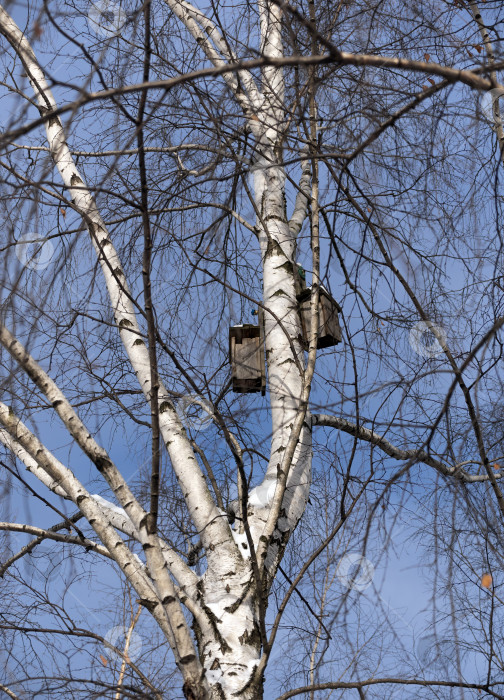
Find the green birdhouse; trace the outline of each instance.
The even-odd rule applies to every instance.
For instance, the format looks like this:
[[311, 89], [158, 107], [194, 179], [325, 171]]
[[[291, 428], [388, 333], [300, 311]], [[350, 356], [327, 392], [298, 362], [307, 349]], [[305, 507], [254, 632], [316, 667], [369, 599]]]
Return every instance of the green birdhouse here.
[[294, 275], [295, 288], [296, 296], [299, 296], [306, 288], [306, 277], [304, 269], [301, 265], [296, 265]]

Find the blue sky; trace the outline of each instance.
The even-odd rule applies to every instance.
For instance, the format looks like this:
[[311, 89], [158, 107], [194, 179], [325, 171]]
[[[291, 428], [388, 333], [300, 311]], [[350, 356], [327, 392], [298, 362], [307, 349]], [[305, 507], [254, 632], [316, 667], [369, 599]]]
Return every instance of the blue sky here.
[[[327, 283], [335, 297], [344, 303], [344, 317], [358, 353], [360, 390], [382, 388], [364, 401], [360, 411], [367, 419], [379, 414], [376, 430], [384, 430], [391, 419], [395, 424], [389, 439], [422, 440], [435, 411], [435, 402], [452, 382], [441, 359], [420, 358], [410, 343], [410, 328], [419, 321], [401, 291], [395, 288], [396, 297], [393, 301], [389, 276], [360, 277], [362, 288], [378, 313], [397, 317], [382, 327], [357, 313], [358, 305], [344, 284], [338, 264], [331, 263]], [[395, 643], [417, 656], [419, 640], [429, 634], [433, 619], [442, 620], [448, 598], [441, 600], [442, 613], [436, 613], [432, 600], [433, 571], [425, 563], [424, 543], [409, 539], [421, 525], [428, 494], [443, 486], [425, 466], [415, 466], [412, 471], [423, 476], [411, 484], [407, 501], [402, 501], [400, 489], [391, 492], [384, 527], [391, 527], [396, 508], [408, 513], [392, 529], [393, 548], [386, 559], [382, 557], [383, 535], [373, 528], [365, 551], [376, 572], [371, 586], [362, 592], [349, 592], [350, 609], [345, 618], [350, 627], [364, 617], [370, 630], [388, 620], [382, 637]], [[199, 378], [225, 356], [228, 322], [250, 322], [250, 303], [230, 294], [227, 313], [220, 313], [220, 298], [205, 290], [192, 289], [183, 305], [179, 325], [175, 328], [179, 344], [200, 366]], [[86, 307], [96, 313], [103, 308], [99, 277], [94, 276], [86, 234], [71, 233], [53, 240], [55, 253], [45, 271], [23, 271], [34, 295], [46, 284], [52, 312], [78, 304], [91, 284], [97, 284]], [[118, 622], [114, 608], [119, 581], [109, 564], [93, 566], [94, 582], [78, 577], [79, 560], [74, 571], [68, 562], [68, 576], [79, 578], [66, 592], [67, 607], [83, 624], [104, 635]], [[313, 399], [316, 410], [352, 415], [352, 366], [347, 344], [320, 355]], [[125, 429], [111, 420], [105, 421], [107, 406], [89, 424], [132, 484], [139, 476], [139, 468], [148, 464], [149, 448], [146, 432], [129, 422]], [[478, 335], [475, 326], [485, 327], [493, 312], [456, 319], [464, 270], [445, 258], [439, 287], [447, 297], [438, 309], [448, 329], [449, 339], [461, 353], [467, 352]], [[59, 81], [78, 84], [88, 65], [78, 57], [80, 52], [49, 28], [35, 44], [43, 62], [51, 61], [51, 75]], [[102, 492], [93, 467], [71, 444], [56, 419], [49, 422], [44, 411], [39, 411], [35, 425], [49, 448], [75, 471], [92, 492]], [[17, 487], [2, 504], [2, 518], [48, 526], [59, 520], [45, 505]], [[433, 193], [432, 220], [415, 228], [415, 219], [406, 218], [398, 204], [395, 218], [387, 224], [406, 228], [435, 262], [440, 262], [438, 223], [443, 215]], [[416, 405], [406, 402], [399, 418], [397, 414], [402, 388], [400, 381], [383, 406], [389, 382], [423, 373], [428, 373], [421, 385], [426, 427], [407, 425]], [[227, 407], [235, 416], [240, 405], [253, 417], [249, 429], [256, 447], [266, 450], [268, 439], [268, 397], [243, 396]], [[68, 231], [78, 227], [78, 220], [70, 210], [57, 223], [53, 211], [45, 211], [39, 220], [29, 205], [13, 214], [17, 235], [28, 221], [35, 230]], [[329, 431], [317, 430], [328, 435], [329, 446], [319, 452], [314, 465], [315, 480], [328, 472], [327, 467], [344, 446], [347, 455], [353, 441], [346, 435], [336, 442]], [[90, 321], [80, 328], [86, 335], [85, 348], [100, 369], [107, 366], [116, 351], [99, 349], [100, 331]], [[76, 33], [95, 57], [100, 57], [99, 37], [81, 35], [87, 28], [87, 17], [83, 11], [69, 13], [64, 28]], [[177, 256], [174, 252], [169, 268], [160, 259], [157, 283], [160, 296], [162, 286], [175, 287], [187, 276], [187, 265], [176, 266]], [[248, 249], [242, 277], [231, 282], [259, 295], [257, 250]], [[102, 122], [89, 110], [83, 138], [74, 133], [80, 148], [90, 147], [113, 122]], [[223, 469], [231, 462], [220, 450], [212, 427], [199, 436]], [[486, 192], [477, 224], [490, 230], [495, 221], [490, 192]], [[50, 372], [53, 366], [45, 355], [43, 333], [51, 333], [51, 322], [42, 318], [39, 322], [40, 341], [33, 346], [43, 356], [42, 365]], [[384, 206], [395, 201], [387, 192], [389, 175], [382, 173], [372, 193]], [[106, 170], [103, 165], [87, 159], [83, 168], [89, 179], [98, 183]], [[466, 91], [454, 89], [450, 100], [467, 100], [467, 124], [474, 113], [472, 97]], [[469, 679], [477, 676], [479, 657], [466, 655], [463, 670]], [[190, 300], [197, 299], [208, 314], [195, 329]], [[453, 188], [463, 193], [463, 160], [453, 166]], [[78, 262], [72, 273], [59, 269], [58, 264], [71, 249]], [[363, 512], [361, 526], [357, 526], [348, 548], [360, 552], [362, 532], [366, 519]], [[143, 612], [138, 632], [148, 643], [154, 627]], [[357, 452], [355, 473], [364, 474], [369, 465], [369, 452]], [[300, 259], [309, 272], [307, 230], [303, 231]], [[17, 99], [2, 95], [4, 115], [19, 109]], [[409, 129], [421, 131], [434, 107], [426, 105], [423, 115]], [[360, 244], [361, 229], [348, 227], [346, 244]], [[493, 258], [490, 254], [479, 273], [478, 284], [490, 276]], [[421, 294], [423, 267], [407, 270]], [[8, 260], [10, 276], [23, 268], [12, 250]], [[58, 101], [70, 99], [73, 89], [61, 86], [54, 89]], [[388, 459], [381, 467], [384, 479], [392, 475], [398, 465]], [[278, 662], [290, 640], [287, 628], [279, 641]], [[27, 9], [16, 3], [13, 15], [23, 24]], [[395, 658], [393, 645], [382, 659], [382, 667], [390, 666]], [[50, 495], [43, 495], [67, 514], [74, 511]], [[460, 213], [461, 230], [471, 227], [470, 214]], [[174, 387], [183, 394], [187, 389], [176, 376], [170, 376]], [[276, 689], [275, 672], [269, 671], [267, 691]], [[210, 329], [217, 339], [210, 351], [205, 343]], [[70, 376], [73, 395], [79, 394], [79, 378]], [[344, 589], [336, 579], [330, 590], [337, 597]], [[225, 367], [211, 385], [216, 391], [226, 373]], [[140, 295], [141, 283], [139, 276], [131, 281], [134, 292]], [[356, 257], [346, 248], [346, 264], [351, 268]], [[440, 187], [439, 200], [451, 195], [449, 186]], [[76, 670], [83, 663], [78, 654], [69, 658]], [[55, 364], [60, 374], [64, 369], [63, 353]], [[473, 294], [482, 305], [485, 297], [477, 287]], [[443, 451], [443, 439], [435, 437], [434, 448]], [[298, 617], [303, 607], [297, 600], [292, 615]], [[404, 263], [404, 253], [398, 245], [396, 261]], [[329, 472], [329, 483], [338, 484], [335, 471]], [[328, 254], [327, 239], [322, 240], [322, 255]], [[24, 137], [39, 142], [42, 132]], [[342, 401], [337, 388], [344, 385], [346, 398]], [[15, 537], [16, 546], [27, 541], [26, 536]], [[372, 350], [368, 358], [364, 356], [368, 339]], [[194, 136], [187, 126], [180, 137]], [[253, 483], [261, 476], [256, 462]], [[409, 696], [399, 693], [397, 697], [421, 697], [413, 690]], [[26, 480], [36, 489], [38, 483], [28, 475]], [[34, 117], [33, 109], [24, 114], [23, 120]], [[170, 308], [163, 310], [163, 321], [172, 313]], [[461, 439], [460, 452], [470, 449]], [[195, 282], [202, 283], [205, 275], [196, 275]], [[413, 171], [404, 175], [406, 182], [415, 175]], [[242, 240], [250, 246], [250, 240], [244, 232]], [[341, 670], [334, 661], [333, 675]], [[395, 352], [393, 365], [387, 353]], [[459, 252], [466, 245], [458, 239]], [[23, 312], [23, 304], [18, 305], [19, 318]], [[484, 142], [490, 147], [490, 132]], [[18, 318], [21, 334], [26, 332]], [[445, 632], [450, 635], [449, 618]], [[155, 660], [164, 657], [158, 651]]]

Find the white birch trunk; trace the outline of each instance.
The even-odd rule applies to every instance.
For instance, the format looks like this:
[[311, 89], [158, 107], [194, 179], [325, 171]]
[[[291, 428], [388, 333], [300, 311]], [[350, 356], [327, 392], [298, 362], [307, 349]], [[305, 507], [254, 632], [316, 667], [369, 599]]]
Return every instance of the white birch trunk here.
[[[248, 516], [255, 549], [259, 546], [273, 498], [277, 481], [284, 469], [283, 458], [300, 405], [304, 375], [304, 355], [299, 339], [301, 329], [294, 284], [296, 236], [301, 227], [303, 196], [306, 208], [306, 167], [303, 172], [304, 194], [298, 200], [295, 224], [289, 226], [286, 209], [285, 172], [282, 164], [281, 133], [285, 119], [283, 76], [281, 69], [267, 67], [263, 73], [262, 107], [256, 111], [257, 118], [251, 121], [258, 157], [253, 170], [253, 186], [257, 215], [256, 227], [258, 232], [263, 264], [263, 299], [266, 310], [265, 319], [266, 331], [265, 335], [272, 420], [271, 456], [263, 483], [250, 494]], [[308, 413], [291, 465], [279, 520], [267, 549], [265, 591], [255, 591], [250, 568], [229, 577], [226, 587], [227, 595], [223, 597], [222, 580], [206, 574], [202, 583], [202, 603], [212, 611], [221, 639], [203, 636], [199, 639], [200, 657], [215, 698], [237, 697], [255, 700], [262, 697], [262, 677], [253, 673], [261, 659], [258, 595], [267, 598], [267, 590], [289, 537], [305, 510], [311, 479], [311, 432]], [[260, 2], [263, 54], [275, 57], [283, 55], [280, 30], [281, 14], [277, 6], [268, 2]], [[247, 595], [235, 610], [234, 604], [248, 587]]]

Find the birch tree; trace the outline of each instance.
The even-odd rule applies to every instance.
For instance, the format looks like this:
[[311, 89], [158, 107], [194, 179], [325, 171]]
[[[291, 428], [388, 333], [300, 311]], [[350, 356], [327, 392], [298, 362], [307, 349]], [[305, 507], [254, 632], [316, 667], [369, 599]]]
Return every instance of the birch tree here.
[[[283, 687], [282, 698], [341, 690], [357, 696], [463, 697], [471, 689], [499, 698], [502, 691], [501, 639], [487, 631], [496, 628], [504, 504], [501, 481], [501, 215], [502, 122], [500, 116], [499, 2], [430, 2], [408, 6], [397, 2], [287, 3], [271, 0], [238, 6], [215, 3], [197, 6], [185, 0], [147, 0], [136, 5], [80, 2], [32, 4], [3, 3], [0, 11], [5, 115], [1, 144], [4, 272], [0, 334], [3, 386], [0, 416], [5, 484], [14, 482], [54, 510], [53, 526], [7, 520], [0, 524], [2, 531], [30, 535], [32, 542], [3, 557], [4, 584], [15, 566], [44, 542], [85, 551], [97, 561], [111, 562], [139, 603], [131, 603], [119, 678], [103, 697], [144, 697], [125, 681], [126, 665], [148, 698], [161, 696], [140, 668], [129, 664], [131, 638], [142, 609], [169, 648], [177, 669], [178, 697], [262, 699], [284, 617], [295, 599], [314, 628], [305, 639], [301, 676]], [[462, 584], [492, 598], [491, 613], [477, 617], [478, 605], [468, 607], [487, 667], [477, 678], [463, 671], [459, 650], [449, 677], [441, 667], [386, 673], [385, 636], [371, 655], [336, 615], [359, 586], [350, 570], [356, 564], [367, 589], [374, 577], [365, 553], [409, 497], [428, 511], [442, 577], [454, 582], [458, 564], [468, 573]], [[227, 326], [252, 322], [251, 310], [263, 316], [268, 396], [232, 394]], [[339, 302], [343, 342], [326, 350], [318, 348], [321, 294], [331, 294]], [[298, 293], [304, 277], [311, 290], [308, 328], [302, 326]], [[471, 548], [457, 550], [450, 539], [462, 520], [470, 527]], [[451, 596], [445, 595], [456, 642], [461, 632]], [[22, 688], [2, 686], [9, 697], [23, 697]], [[148, 468], [139, 466], [141, 450], [148, 452]]]

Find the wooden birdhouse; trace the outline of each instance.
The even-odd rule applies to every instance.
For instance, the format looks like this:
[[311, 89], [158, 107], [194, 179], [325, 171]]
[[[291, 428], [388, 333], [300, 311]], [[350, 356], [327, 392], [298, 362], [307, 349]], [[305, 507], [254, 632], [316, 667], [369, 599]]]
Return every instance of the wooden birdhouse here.
[[258, 309], [258, 325], [246, 324], [230, 327], [229, 334], [229, 343], [230, 361], [232, 369], [232, 390], [237, 393], [254, 393], [259, 391], [265, 396], [266, 380], [264, 346], [264, 318], [262, 309]]
[[[322, 285], [319, 289], [319, 323], [317, 347], [319, 349], [333, 346], [341, 342], [342, 338], [341, 330], [339, 324], [338, 313], [341, 312], [341, 308], [337, 302], [331, 297]], [[308, 349], [311, 320], [311, 286], [300, 293], [297, 297], [299, 304], [304, 345]]]

